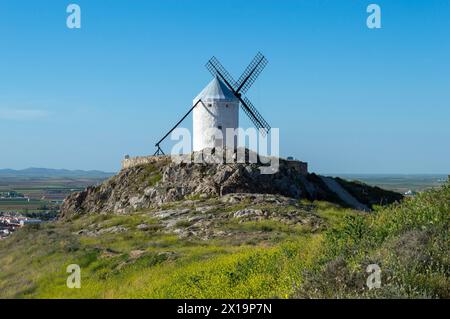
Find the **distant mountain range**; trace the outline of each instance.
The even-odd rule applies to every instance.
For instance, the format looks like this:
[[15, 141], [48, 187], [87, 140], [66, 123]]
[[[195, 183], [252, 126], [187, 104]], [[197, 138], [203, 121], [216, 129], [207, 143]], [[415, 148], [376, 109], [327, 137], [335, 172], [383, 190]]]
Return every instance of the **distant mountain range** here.
[[28, 168], [22, 170], [4, 169], [0, 169], [0, 178], [15, 178], [19, 177], [28, 178], [53, 178], [61, 177], [78, 178], [82, 177], [95, 178], [107, 178], [111, 176], [115, 175], [115, 173], [92, 170], [87, 171], [81, 170], [54, 169], [42, 168]]

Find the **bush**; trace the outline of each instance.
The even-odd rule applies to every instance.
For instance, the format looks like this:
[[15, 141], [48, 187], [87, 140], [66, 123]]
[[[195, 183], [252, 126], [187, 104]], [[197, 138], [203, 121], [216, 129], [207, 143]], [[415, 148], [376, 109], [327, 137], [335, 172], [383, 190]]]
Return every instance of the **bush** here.
[[[300, 297], [329, 298], [349, 297], [414, 298], [450, 298], [449, 274], [450, 270], [449, 249], [450, 186], [448, 183], [439, 189], [427, 191], [415, 197], [379, 210], [368, 216], [346, 216], [342, 225], [338, 225], [326, 233], [322, 253], [318, 263], [305, 272], [304, 281], [293, 296]], [[368, 275], [365, 271], [367, 266], [373, 263], [378, 264], [382, 270], [382, 288], [369, 290], [365, 285], [365, 281]]]

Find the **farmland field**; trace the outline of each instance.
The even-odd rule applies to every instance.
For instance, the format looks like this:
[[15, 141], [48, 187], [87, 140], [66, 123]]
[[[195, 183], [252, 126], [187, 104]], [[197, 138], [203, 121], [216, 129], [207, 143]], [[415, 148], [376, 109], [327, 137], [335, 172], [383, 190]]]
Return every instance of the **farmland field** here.
[[97, 178], [53, 178], [41, 177], [37, 178], [17, 177], [2, 177], [0, 180], [0, 192], [9, 192], [14, 191], [23, 195], [30, 200], [22, 199], [0, 199], [0, 212], [7, 212], [12, 211], [24, 213], [37, 213], [45, 211], [58, 211], [61, 203], [70, 193], [82, 190], [89, 186], [100, 183], [103, 179]]
[[14, 211], [27, 209], [32, 210], [40, 210], [45, 209], [45, 207], [50, 203], [46, 201], [36, 200], [25, 201], [21, 200], [0, 200], [0, 210], [5, 210], [7, 211], [14, 210]]
[[414, 192], [420, 192], [431, 189], [440, 187], [440, 186], [444, 185], [448, 178], [446, 174], [417, 174], [413, 175], [401, 174], [338, 174], [335, 175], [347, 180], [357, 180], [373, 186], [377, 186], [389, 190], [404, 193], [410, 190]]

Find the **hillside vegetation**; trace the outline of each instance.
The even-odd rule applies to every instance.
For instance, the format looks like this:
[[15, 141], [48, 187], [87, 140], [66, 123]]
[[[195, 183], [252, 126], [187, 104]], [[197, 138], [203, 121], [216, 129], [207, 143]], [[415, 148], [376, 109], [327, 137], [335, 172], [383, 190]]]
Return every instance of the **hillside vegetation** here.
[[[232, 194], [207, 198], [196, 195], [188, 196], [182, 200], [120, 214], [103, 214], [99, 212], [73, 215], [59, 221], [24, 228], [0, 243], [0, 297], [7, 298], [327, 298], [351, 298], [394, 297], [417, 298], [449, 298], [449, 236], [450, 186], [448, 183], [439, 189], [425, 192], [396, 204], [377, 208], [371, 213], [361, 212], [325, 202], [294, 199], [278, 195]], [[381, 288], [369, 290], [366, 285], [368, 264], [378, 264], [381, 269]], [[66, 267], [70, 264], [78, 264], [81, 268], [81, 289], [68, 289]]]

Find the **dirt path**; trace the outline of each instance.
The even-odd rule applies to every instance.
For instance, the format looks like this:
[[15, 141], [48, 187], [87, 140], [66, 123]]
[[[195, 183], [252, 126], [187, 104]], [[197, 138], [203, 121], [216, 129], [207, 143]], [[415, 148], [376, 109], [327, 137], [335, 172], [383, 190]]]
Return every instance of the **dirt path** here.
[[365, 205], [361, 203], [349, 193], [334, 179], [330, 177], [328, 177], [320, 176], [320, 177], [330, 190], [337, 194], [339, 198], [352, 207], [359, 210], [369, 211], [370, 209]]

